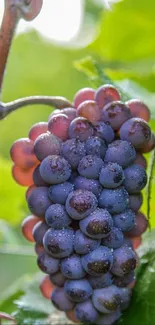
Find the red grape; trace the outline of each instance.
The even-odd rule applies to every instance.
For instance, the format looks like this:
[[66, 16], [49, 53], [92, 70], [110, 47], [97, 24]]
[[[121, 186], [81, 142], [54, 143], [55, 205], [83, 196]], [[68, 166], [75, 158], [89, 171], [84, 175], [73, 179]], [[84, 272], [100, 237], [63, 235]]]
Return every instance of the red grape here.
[[135, 251], [141, 244], [142, 242], [142, 239], [140, 235], [139, 237], [135, 237], [131, 239], [132, 244]]
[[130, 109], [130, 110], [132, 117], [138, 117], [144, 119], [147, 123], [150, 119], [150, 112], [148, 107], [140, 100], [136, 99], [134, 99], [127, 101], [126, 104]]
[[77, 323], [75, 322], [79, 323], [79, 321], [76, 317], [74, 311], [70, 311], [66, 312], [66, 314], [67, 318], [73, 322], [74, 322]]
[[41, 122], [34, 124], [31, 128], [29, 132], [29, 135], [28, 135], [31, 140], [35, 141], [37, 137], [43, 133], [46, 133], [48, 129], [48, 123], [46, 122]]
[[34, 150], [35, 154], [40, 161], [41, 161], [45, 158], [50, 155], [55, 155], [59, 154], [60, 150], [61, 142], [61, 140], [53, 134], [52, 134], [49, 132], [48, 132], [40, 135], [35, 141], [34, 146]]
[[76, 109], [82, 102], [83, 102], [87, 100], [94, 100], [95, 94], [95, 90], [91, 88], [82, 88], [84, 89], [80, 89], [75, 95], [74, 100], [74, 105]]
[[136, 161], [135, 159], [134, 163], [137, 164], [146, 169], [147, 167], [147, 161], [143, 155], [137, 152], [136, 155]]
[[151, 151], [155, 148], [155, 137], [154, 133], [151, 133], [151, 137], [148, 143], [144, 145], [142, 149], [140, 151], [143, 153], [147, 153]]
[[34, 184], [33, 181], [33, 172], [35, 168], [35, 167], [28, 169], [23, 169], [15, 165], [12, 168], [12, 173], [13, 177], [18, 184], [22, 186], [30, 186]]
[[35, 243], [34, 247], [35, 249], [36, 254], [39, 255], [44, 251], [44, 246], [41, 244]]
[[95, 95], [95, 100], [97, 103], [100, 109], [104, 108], [103, 107], [111, 102], [115, 101], [119, 101], [120, 99], [120, 95], [118, 91], [114, 86], [110, 85], [106, 84], [108, 85], [104, 85], [98, 88]]
[[25, 169], [35, 166], [38, 161], [34, 153], [34, 146], [33, 141], [27, 138], [21, 138], [13, 143], [12, 148], [11, 146], [10, 154], [13, 161], [17, 166]]
[[34, 242], [33, 234], [32, 234], [34, 226], [39, 222], [44, 219], [40, 218], [39, 218], [33, 215], [30, 216], [26, 217], [23, 221], [21, 227], [22, 232], [24, 237], [29, 241]]
[[68, 131], [70, 123], [70, 121], [68, 117], [64, 114], [57, 114], [52, 116], [48, 123], [48, 130], [56, 136], [60, 138], [60, 139], [64, 141], [68, 139]]
[[136, 224], [133, 228], [132, 230], [127, 233], [126, 233], [128, 237], [131, 237], [132, 238], [141, 236], [146, 230], [148, 226], [148, 221], [143, 213], [139, 212], [136, 215]]
[[52, 292], [55, 286], [52, 284], [49, 278], [49, 275], [45, 276], [44, 277], [41, 281], [40, 286], [40, 290], [42, 294], [46, 299], [50, 299], [52, 294]]
[[101, 119], [101, 112], [98, 106], [95, 101], [89, 100], [83, 102], [78, 106], [77, 111], [77, 115], [85, 118], [90, 121], [90, 122], [94, 124], [95, 123]]

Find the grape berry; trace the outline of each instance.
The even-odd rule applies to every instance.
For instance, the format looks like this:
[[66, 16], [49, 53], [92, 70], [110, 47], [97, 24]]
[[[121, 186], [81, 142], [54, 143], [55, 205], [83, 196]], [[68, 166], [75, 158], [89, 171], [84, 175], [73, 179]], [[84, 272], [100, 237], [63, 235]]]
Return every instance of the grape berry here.
[[29, 131], [28, 137], [15, 141], [10, 152], [13, 163], [12, 173], [16, 182], [23, 186], [27, 186], [26, 198], [31, 215], [22, 222], [22, 232], [26, 239], [35, 243], [38, 267], [46, 274], [41, 282], [40, 287], [41, 292], [45, 298], [50, 299], [57, 309], [65, 312], [70, 321], [77, 322], [113, 325], [121, 317], [121, 312], [127, 308], [130, 302], [132, 289], [135, 284], [135, 269], [137, 265], [137, 255], [134, 250], [141, 244], [141, 235], [146, 231], [148, 224], [147, 218], [139, 210], [143, 201], [141, 191], [147, 184], [146, 161], [142, 154], [152, 150], [155, 146], [154, 136], [148, 124], [150, 113], [148, 107], [139, 100], [133, 99], [123, 104], [119, 92], [114, 86], [105, 85], [96, 90], [89, 88], [85, 88], [78, 91], [74, 98], [73, 107], [67, 107], [61, 110], [57, 109], [50, 114], [48, 121], [34, 124]]

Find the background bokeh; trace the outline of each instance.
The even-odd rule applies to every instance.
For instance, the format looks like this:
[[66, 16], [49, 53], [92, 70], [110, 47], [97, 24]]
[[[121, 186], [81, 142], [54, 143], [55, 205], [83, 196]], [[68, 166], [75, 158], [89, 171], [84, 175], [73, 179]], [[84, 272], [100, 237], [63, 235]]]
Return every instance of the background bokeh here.
[[[65, 1], [57, 0], [57, 7], [54, 0], [44, 0], [44, 11], [32, 24], [21, 22], [14, 40], [9, 59], [5, 77], [2, 97], [5, 102], [21, 97], [32, 95], [60, 95], [72, 100], [75, 93], [79, 88], [100, 83], [99, 77], [93, 65], [94, 59], [98, 62], [103, 74], [113, 79], [129, 96], [143, 99], [151, 107], [152, 116], [151, 125], [155, 130], [155, 123], [153, 119], [155, 107], [155, 44], [154, 40], [155, 28], [155, 21], [154, 17], [155, 7], [155, 0], [126, 0], [122, 1], [84, 0]], [[20, 232], [20, 222], [29, 213], [25, 201], [25, 189], [17, 185], [11, 177], [11, 164], [9, 153], [12, 142], [21, 137], [26, 137], [32, 124], [38, 121], [46, 121], [53, 108], [45, 106], [29, 106], [13, 113], [5, 119], [0, 122], [0, 293], [0, 304], [6, 294], [12, 291], [17, 282], [20, 289], [20, 277], [25, 276], [30, 276], [37, 271], [36, 259], [33, 253], [33, 247], [24, 240]], [[155, 207], [151, 202], [151, 225], [155, 225], [154, 213]], [[146, 211], [146, 198], [142, 210]], [[152, 184], [152, 198], [155, 190]], [[1, 5], [0, 10], [1, 14], [3, 6]]]

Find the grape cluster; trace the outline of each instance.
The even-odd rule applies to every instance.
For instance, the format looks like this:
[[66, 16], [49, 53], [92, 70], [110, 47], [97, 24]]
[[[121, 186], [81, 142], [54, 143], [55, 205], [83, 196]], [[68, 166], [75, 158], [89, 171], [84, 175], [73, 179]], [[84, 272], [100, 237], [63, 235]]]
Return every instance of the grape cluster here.
[[141, 192], [147, 183], [146, 160], [142, 154], [151, 151], [155, 146], [155, 138], [148, 124], [150, 116], [149, 109], [139, 100], [131, 100], [125, 103], [122, 102], [118, 90], [110, 85], [103, 85], [96, 91], [90, 88], [81, 89], [75, 96], [73, 107], [67, 107], [61, 110], [57, 109], [52, 112], [48, 121], [35, 124], [30, 130], [27, 138], [20, 139], [14, 142], [11, 149], [11, 157], [14, 163], [12, 173], [16, 182], [23, 186], [28, 186], [26, 198], [31, 215], [22, 222], [22, 234], [30, 241], [35, 242], [35, 251], [38, 256], [37, 261], [39, 267], [46, 275], [39, 286], [43, 296], [50, 300], [58, 310], [66, 312], [67, 317], [74, 322], [93, 323], [105, 325], [110, 325], [114, 323], [120, 318], [122, 311], [128, 307], [131, 296], [131, 290], [135, 284], [135, 270], [138, 258], [135, 249], [141, 244], [141, 235], [147, 228], [148, 222], [145, 216], [139, 211], [143, 200]]

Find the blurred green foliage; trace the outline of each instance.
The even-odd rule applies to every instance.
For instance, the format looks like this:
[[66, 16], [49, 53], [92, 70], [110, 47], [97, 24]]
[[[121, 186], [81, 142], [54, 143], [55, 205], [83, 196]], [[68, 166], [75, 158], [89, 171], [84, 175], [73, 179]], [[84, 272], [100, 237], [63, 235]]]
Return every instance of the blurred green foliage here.
[[[128, 96], [140, 98], [146, 102], [151, 109], [152, 116], [151, 125], [155, 132], [154, 110], [155, 96], [154, 86], [155, 82], [154, 60], [155, 54], [155, 45], [154, 41], [155, 23], [154, 15], [155, 5], [154, 0], [125, 0], [113, 5], [111, 10], [107, 11], [96, 5], [94, 0], [85, 0], [86, 15], [78, 38], [67, 48], [49, 43], [34, 31], [19, 35], [14, 41], [10, 55], [4, 83], [3, 96], [3, 101], [10, 101], [17, 98], [32, 95], [60, 95], [72, 100], [75, 93], [79, 88], [91, 85], [96, 87], [104, 82], [109, 82], [110, 77], [120, 88], [124, 96], [124, 92]], [[29, 274], [30, 278], [37, 269], [35, 258], [31, 249], [31, 245], [27, 244], [20, 234], [20, 222], [28, 212], [25, 201], [25, 189], [14, 183], [11, 174], [11, 162], [9, 156], [9, 150], [14, 140], [21, 137], [26, 137], [32, 124], [41, 121], [46, 121], [53, 108], [45, 106], [29, 106], [13, 113], [1, 122], [0, 133], [0, 219], [0, 245], [0, 288], [1, 292], [0, 309], [9, 312], [14, 310], [13, 300], [19, 299], [21, 293], [26, 291], [22, 284], [25, 278], [18, 280], [17, 285], [13, 284], [20, 276]], [[147, 279], [152, 283], [152, 279], [149, 275], [150, 268], [154, 269], [154, 264], [148, 264], [148, 267], [143, 270], [142, 279], [138, 287], [139, 293], [135, 297], [137, 303], [143, 282]], [[140, 313], [144, 306], [142, 300], [135, 319], [131, 314], [131, 322], [127, 325], [139, 325]], [[155, 227], [155, 206], [151, 200], [151, 224]], [[95, 40], [89, 45], [84, 47], [87, 32], [93, 35], [88, 35], [90, 40], [95, 34]], [[18, 315], [19, 322], [25, 316], [19, 302], [18, 306], [20, 311]], [[150, 289], [148, 281], [142, 294], [148, 299], [147, 293]], [[94, 68], [93, 59], [99, 63], [100, 71]], [[152, 199], [155, 195], [155, 185], [153, 181], [151, 195]], [[143, 208], [146, 212], [146, 196], [144, 191], [145, 200]], [[147, 319], [143, 318], [147, 321], [147, 325], [151, 324], [152, 318]], [[80, 60], [89, 56], [89, 60]], [[35, 317], [44, 317], [44, 313]], [[32, 316], [33, 310], [27, 319]], [[82, 48], [76, 48], [81, 44]], [[127, 323], [125, 317], [123, 322]]]

